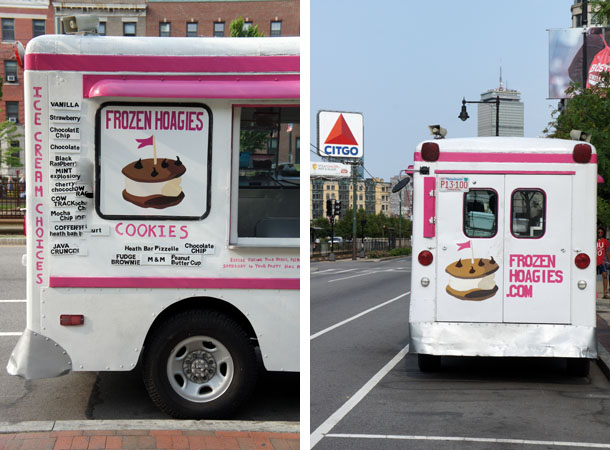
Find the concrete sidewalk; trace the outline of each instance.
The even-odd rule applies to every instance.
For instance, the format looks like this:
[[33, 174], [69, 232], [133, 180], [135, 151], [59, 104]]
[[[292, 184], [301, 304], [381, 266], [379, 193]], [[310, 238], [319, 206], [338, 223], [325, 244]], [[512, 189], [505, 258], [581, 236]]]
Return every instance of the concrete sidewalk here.
[[28, 422], [0, 425], [0, 450], [22, 450], [29, 449], [52, 450], [91, 449], [185, 449], [220, 450], [249, 450], [254, 449], [277, 450], [296, 450], [300, 448], [298, 423], [280, 422], [201, 421], [80, 421]]
[[610, 299], [603, 299], [603, 285], [601, 280], [601, 276], [597, 276], [597, 329], [598, 351], [598, 363], [608, 378], [610, 378], [610, 303]]

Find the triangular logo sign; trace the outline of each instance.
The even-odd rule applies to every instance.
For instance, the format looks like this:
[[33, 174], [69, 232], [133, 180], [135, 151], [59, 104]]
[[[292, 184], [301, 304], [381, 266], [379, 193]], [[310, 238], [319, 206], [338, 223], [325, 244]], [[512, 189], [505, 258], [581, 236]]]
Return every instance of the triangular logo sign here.
[[341, 113], [329, 134], [324, 144], [352, 145], [358, 145], [358, 144], [351, 131], [342, 114]]

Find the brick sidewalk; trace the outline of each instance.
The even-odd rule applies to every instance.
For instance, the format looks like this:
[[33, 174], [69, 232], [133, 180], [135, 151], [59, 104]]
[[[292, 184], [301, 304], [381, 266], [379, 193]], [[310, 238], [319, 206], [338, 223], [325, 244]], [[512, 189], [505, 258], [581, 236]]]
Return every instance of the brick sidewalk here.
[[223, 450], [251, 450], [255, 449], [278, 450], [299, 450], [299, 433], [252, 432], [242, 431], [219, 431], [123, 430], [121, 431], [67, 431], [14, 433], [0, 434], [0, 450], [60, 450], [83, 449], [190, 449]]

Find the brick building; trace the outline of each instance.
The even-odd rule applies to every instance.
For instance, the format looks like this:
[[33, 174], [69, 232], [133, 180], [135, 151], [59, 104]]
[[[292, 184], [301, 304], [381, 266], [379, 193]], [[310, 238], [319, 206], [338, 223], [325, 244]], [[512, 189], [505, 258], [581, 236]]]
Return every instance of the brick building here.
[[[2, 30], [2, 40], [0, 44], [0, 56], [2, 60], [0, 67], [0, 75], [2, 79], [2, 97], [0, 103], [0, 121], [9, 120], [19, 125], [18, 132], [23, 135], [24, 112], [23, 97], [23, 70], [18, 64], [15, 56], [14, 47], [15, 41], [19, 41], [25, 46], [32, 38], [41, 34], [54, 33], [52, 7], [49, 0], [13, 0], [0, 2], [0, 18]], [[21, 169], [13, 169], [6, 167], [0, 167], [0, 175], [16, 175]], [[18, 146], [23, 148], [23, 139], [21, 139]], [[12, 144], [4, 142], [3, 148]]]
[[[239, 16], [245, 20], [245, 26], [258, 26], [265, 36], [298, 36], [300, 32], [300, 0], [88, 0], [72, 0], [68, 2], [47, 0], [0, 0], [0, 16], [2, 28], [2, 40], [0, 44], [0, 52], [3, 62], [0, 66], [0, 75], [3, 81], [2, 96], [0, 103], [0, 121], [13, 120], [20, 126], [23, 135], [24, 110], [23, 105], [23, 71], [17, 64], [13, 48], [16, 40], [26, 46], [29, 40], [40, 34], [63, 33], [61, 17], [91, 13], [99, 18], [98, 34], [113, 36], [168, 36], [172, 37], [229, 36], [229, 24]], [[297, 139], [294, 154], [288, 161], [298, 163]], [[0, 167], [0, 176], [16, 173]]]
[[193, 36], [210, 36], [225, 37], [230, 35], [229, 28], [230, 22], [239, 17], [243, 17], [246, 26], [258, 26], [259, 30], [266, 36], [298, 36], [300, 32], [299, 12], [300, 8], [300, 0], [260, 0], [226, 1], [200, 0], [189, 1], [175, 0], [147, 0], [146, 36], [172, 36], [176, 37]]

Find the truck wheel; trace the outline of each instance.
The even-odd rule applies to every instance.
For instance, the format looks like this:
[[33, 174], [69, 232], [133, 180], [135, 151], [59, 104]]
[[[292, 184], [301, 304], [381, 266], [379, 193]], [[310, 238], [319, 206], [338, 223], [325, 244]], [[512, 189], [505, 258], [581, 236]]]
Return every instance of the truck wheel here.
[[435, 372], [440, 370], [441, 364], [441, 356], [437, 355], [423, 354], [418, 354], [418, 365], [421, 372]]
[[244, 330], [232, 318], [217, 312], [195, 311], [186, 311], [170, 318], [155, 330], [146, 347], [143, 362], [143, 381], [152, 400], [159, 408], [174, 418], [185, 419], [221, 418], [230, 415], [250, 396], [256, 383], [258, 372], [257, 357], [253, 346]]
[[588, 377], [590, 368], [590, 363], [589, 359], [581, 358], [566, 358], [567, 366], [567, 371], [568, 375], [576, 377]]

